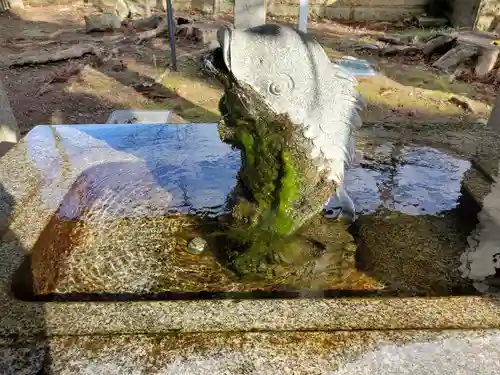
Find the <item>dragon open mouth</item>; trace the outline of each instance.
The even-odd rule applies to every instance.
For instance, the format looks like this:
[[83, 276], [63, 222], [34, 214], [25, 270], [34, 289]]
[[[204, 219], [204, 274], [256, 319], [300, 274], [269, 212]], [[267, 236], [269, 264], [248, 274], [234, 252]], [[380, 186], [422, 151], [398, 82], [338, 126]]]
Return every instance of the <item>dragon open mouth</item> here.
[[231, 86], [235, 78], [232, 73], [231, 68], [231, 43], [233, 35], [233, 30], [228, 26], [222, 26], [217, 33], [217, 39], [219, 46], [216, 48], [212, 49], [202, 57], [201, 62], [202, 67], [201, 68], [202, 72], [217, 79], [227, 88]]
[[209, 74], [216, 75], [221, 74], [221, 73], [226, 75], [230, 72], [224, 60], [223, 55], [223, 51], [221, 47], [218, 47], [207, 54], [203, 56], [202, 67], [205, 72]]

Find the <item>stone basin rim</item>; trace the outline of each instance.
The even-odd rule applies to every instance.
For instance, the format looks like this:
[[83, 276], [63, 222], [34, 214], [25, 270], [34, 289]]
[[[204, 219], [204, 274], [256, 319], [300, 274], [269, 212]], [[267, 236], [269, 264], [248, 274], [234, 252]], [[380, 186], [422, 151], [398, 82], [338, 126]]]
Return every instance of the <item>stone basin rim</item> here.
[[[157, 333], [180, 332], [255, 331], [330, 331], [420, 329], [475, 329], [500, 328], [500, 298], [492, 297], [405, 297], [407, 298], [353, 299], [247, 300], [124, 302], [61, 302], [29, 303], [9, 300], [0, 314], [0, 336], [45, 334], [49, 336], [68, 335]], [[38, 310], [40, 314], [38, 322], [32, 312]]]
[[[275, 330], [280, 331], [303, 330], [378, 330], [401, 329], [466, 329], [500, 328], [500, 298], [482, 296], [353, 298], [325, 299], [270, 299], [238, 300], [232, 299], [189, 301], [84, 302], [26, 302], [14, 299], [8, 292], [11, 274], [5, 273], [0, 278], [0, 336], [45, 334], [50, 335], [118, 334], [147, 333], [231, 331]], [[23, 186], [20, 165], [25, 165], [25, 156], [20, 146], [12, 148], [5, 157], [16, 156], [13, 164], [2, 168], [5, 175], [13, 176], [12, 181], [19, 179], [19, 187]], [[20, 231], [24, 216], [15, 217], [11, 224]], [[33, 210], [43, 216], [50, 216], [53, 212], [37, 209]], [[31, 201], [26, 201], [25, 211], [37, 205]], [[11, 264], [5, 264], [6, 269], [14, 271]], [[31, 242], [32, 235], [23, 241]], [[0, 246], [0, 253], [6, 250]], [[26, 198], [23, 191], [21, 198]]]

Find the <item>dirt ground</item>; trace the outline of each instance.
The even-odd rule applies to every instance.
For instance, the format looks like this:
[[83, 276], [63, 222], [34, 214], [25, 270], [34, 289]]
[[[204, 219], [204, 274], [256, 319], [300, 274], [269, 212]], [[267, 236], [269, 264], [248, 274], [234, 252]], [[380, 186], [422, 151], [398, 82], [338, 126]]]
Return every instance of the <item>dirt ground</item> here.
[[[167, 37], [154, 38], [138, 45], [132, 37], [137, 30], [126, 26], [113, 33], [85, 34], [83, 16], [97, 11], [92, 6], [80, 3], [69, 5], [55, 5], [40, 7], [27, 7], [24, 11], [0, 14], [0, 68], [0, 78], [7, 89], [13, 110], [23, 133], [39, 124], [103, 123], [113, 110], [122, 108], [171, 109], [178, 115], [177, 121], [198, 122], [215, 122], [218, 118], [217, 104], [221, 94], [221, 87], [197, 73], [196, 60], [203, 46], [188, 40], [177, 40], [178, 72], [169, 71], [170, 49]], [[378, 72], [377, 76], [360, 80], [358, 88], [369, 104], [365, 116], [365, 121], [431, 120], [448, 121], [483, 121], [487, 118], [497, 91], [497, 83], [493, 79], [486, 82], [455, 80], [432, 69], [420, 56], [402, 57], [383, 57], [358, 48], [360, 43], [370, 43], [383, 34], [416, 38], [425, 31], [400, 24], [379, 23], [360, 25], [344, 25], [326, 22], [311, 22], [310, 31], [318, 40], [332, 59], [347, 55], [369, 60]], [[13, 56], [27, 52], [52, 51], [57, 48], [68, 47], [80, 43], [92, 43], [105, 51], [99, 56], [87, 56], [62, 62], [5, 68], [5, 61]], [[473, 111], [464, 110], [448, 100], [455, 94], [470, 101]], [[199, 21], [210, 22], [215, 20], [197, 15]], [[221, 22], [230, 20], [227, 16], [214, 21]]]

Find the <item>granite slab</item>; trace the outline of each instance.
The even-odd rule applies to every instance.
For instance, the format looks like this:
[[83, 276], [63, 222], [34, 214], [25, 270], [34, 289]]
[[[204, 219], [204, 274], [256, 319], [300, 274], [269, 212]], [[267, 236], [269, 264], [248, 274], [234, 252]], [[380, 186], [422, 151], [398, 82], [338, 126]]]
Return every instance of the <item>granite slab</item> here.
[[[144, 154], [120, 151], [118, 145], [111, 147], [103, 145], [100, 153], [90, 152], [88, 146], [95, 145], [95, 136], [77, 127], [40, 127], [21, 142], [4, 157], [0, 166], [0, 180], [2, 187], [0, 205], [0, 233], [3, 239], [0, 248], [0, 336], [133, 334], [142, 333], [246, 331], [421, 329], [472, 328], [479, 329], [500, 327], [499, 298], [490, 296], [420, 297], [398, 298], [354, 298], [242, 299], [160, 300], [94, 301], [89, 295], [87, 301], [69, 302], [44, 301], [32, 302], [19, 299], [12, 290], [13, 277], [23, 263], [74, 182], [89, 167], [118, 162], [144, 163]], [[393, 124], [371, 124], [365, 134], [367, 138], [372, 137], [398, 139], [393, 135], [404, 136], [406, 140], [445, 143], [468, 159], [479, 158], [488, 165], [493, 165], [494, 151], [499, 149], [498, 137], [479, 127], [429, 127], [414, 133], [406, 127], [403, 133]], [[65, 131], [74, 136], [80, 132], [79, 144], [82, 163], [66, 163], [70, 166], [54, 175], [47, 174], [35, 161], [43, 160], [65, 166], [64, 162], [49, 153], [65, 144]], [[36, 141], [36, 137], [53, 131], [53, 146], [44, 146]], [[213, 133], [214, 127], [199, 125], [183, 125], [193, 131]], [[478, 188], [475, 197], [481, 202], [488, 189]], [[147, 196], [164, 200], [164, 192]], [[478, 139], [481, 139], [481, 151], [477, 149]], [[180, 139], [189, 132], [179, 132]], [[65, 153], [68, 160], [75, 156]]]
[[0, 372], [5, 375], [47, 373], [54, 375], [66, 374], [77, 375], [140, 375], [144, 374], [159, 375], [207, 374], [256, 375], [294, 374], [299, 375], [335, 375], [440, 374], [500, 374], [500, 332], [496, 330], [483, 330], [475, 331], [395, 331], [284, 332], [265, 332], [243, 333], [233, 332], [149, 335], [51, 337], [45, 341], [40, 339], [22, 340], [1, 340], [0, 348]]

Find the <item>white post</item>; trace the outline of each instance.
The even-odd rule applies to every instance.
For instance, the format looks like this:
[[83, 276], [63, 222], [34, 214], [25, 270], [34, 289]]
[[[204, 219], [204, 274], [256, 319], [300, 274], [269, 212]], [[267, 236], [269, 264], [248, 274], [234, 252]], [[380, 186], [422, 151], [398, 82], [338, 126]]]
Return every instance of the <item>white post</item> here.
[[308, 0], [300, 0], [299, 16], [298, 29], [306, 34], [307, 30], [308, 10]]
[[497, 97], [494, 105], [491, 111], [490, 116], [488, 120], [487, 127], [492, 130], [498, 133], [500, 133], [500, 90], [497, 94]]

